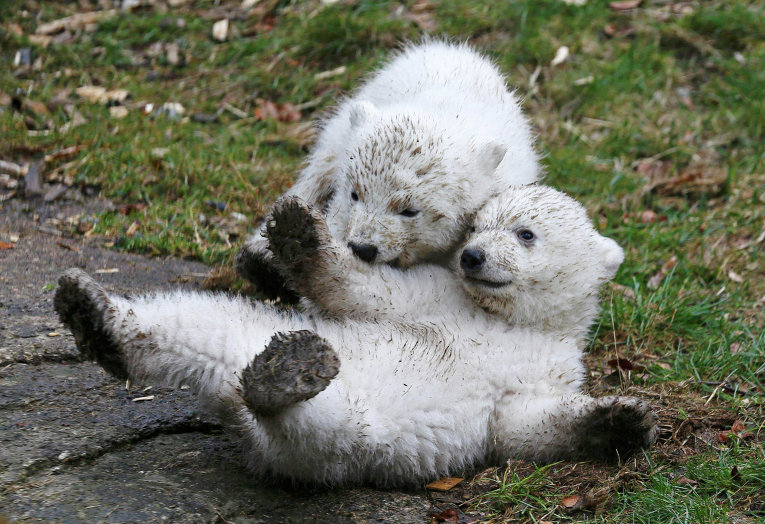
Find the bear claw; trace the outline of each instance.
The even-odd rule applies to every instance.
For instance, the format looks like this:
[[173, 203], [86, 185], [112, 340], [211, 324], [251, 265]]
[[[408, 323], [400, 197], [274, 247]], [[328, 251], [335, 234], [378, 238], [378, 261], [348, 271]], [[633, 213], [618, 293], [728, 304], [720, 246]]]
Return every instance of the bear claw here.
[[240, 393], [249, 409], [256, 415], [271, 416], [296, 403], [310, 399], [325, 389], [338, 373], [340, 364], [338, 357], [326, 341], [311, 331], [302, 330], [288, 333], [278, 333], [274, 335], [265, 350], [254, 358], [253, 362], [242, 372]]
[[82, 270], [73, 268], [68, 270], [60, 277], [54, 298], [54, 307], [62, 322], [71, 329], [78, 349], [83, 356], [89, 360], [98, 362], [106, 371], [118, 378], [124, 379], [128, 376], [126, 366], [117, 344], [106, 330], [104, 318], [111, 303], [105, 290]]

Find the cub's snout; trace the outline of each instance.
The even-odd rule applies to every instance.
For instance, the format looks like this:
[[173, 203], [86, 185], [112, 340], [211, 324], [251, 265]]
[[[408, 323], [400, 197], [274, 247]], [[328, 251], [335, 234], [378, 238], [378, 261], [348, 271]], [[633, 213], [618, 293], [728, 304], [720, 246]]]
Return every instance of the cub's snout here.
[[462, 253], [460, 259], [460, 266], [466, 274], [475, 272], [481, 270], [486, 262], [486, 256], [484, 251], [479, 249], [465, 249]]
[[372, 263], [376, 258], [378, 253], [378, 249], [376, 246], [369, 244], [358, 244], [351, 242], [348, 245], [356, 256], [362, 260], [368, 263]]

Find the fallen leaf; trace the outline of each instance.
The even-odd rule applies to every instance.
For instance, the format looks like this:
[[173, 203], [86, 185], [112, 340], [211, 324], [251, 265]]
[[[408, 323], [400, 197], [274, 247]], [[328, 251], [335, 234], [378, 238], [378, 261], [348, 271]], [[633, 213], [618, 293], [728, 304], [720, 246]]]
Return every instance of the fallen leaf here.
[[229, 26], [229, 19], [223, 19], [218, 21], [213, 25], [212, 32], [212, 38], [218, 41], [222, 42], [226, 40], [228, 36]]
[[635, 30], [632, 26], [619, 27], [613, 24], [607, 24], [604, 28], [604, 33], [608, 36], [614, 38], [620, 38], [628, 36], [634, 34]]
[[45, 163], [52, 163], [52, 162], [69, 158], [75, 155], [84, 148], [82, 145], [75, 145], [62, 149], [50, 154], [45, 155], [44, 159]]
[[2, 241], [0, 241], [0, 250], [5, 250], [14, 248], [15, 244]]
[[77, 88], [75, 91], [78, 95], [92, 103], [123, 102], [129, 97], [129, 91], [122, 89], [108, 90], [104, 87], [91, 85]]
[[642, 371], [646, 369], [643, 365], [636, 364], [625, 358], [617, 358], [608, 361], [608, 365], [614, 368], [618, 368], [623, 370], [632, 371]]
[[672, 368], [672, 366], [670, 364], [662, 362], [658, 362], [657, 365], [663, 369], [667, 370], [671, 370]]
[[302, 117], [300, 110], [295, 106], [289, 102], [279, 105], [271, 101], [257, 98], [256, 103], [258, 104], [254, 111], [255, 118], [259, 120], [278, 120], [284, 122], [298, 122]]
[[626, 0], [622, 1], [618, 1], [610, 2], [609, 5], [610, 8], [616, 11], [621, 11], [635, 9], [641, 4], [642, 0]]
[[582, 502], [582, 497], [578, 495], [572, 495], [567, 497], [566, 497], [561, 500], [561, 505], [565, 508], [569, 510], [576, 510], [581, 506]]
[[655, 274], [648, 280], [647, 287], [650, 289], [657, 289], [663, 280], [666, 275], [675, 267], [677, 260], [675, 255], [673, 257], [664, 263], [656, 274]]
[[733, 270], [728, 270], [728, 275], [729, 279], [737, 283], [742, 283], [744, 282], [744, 278]]
[[50, 114], [50, 113], [46, 105], [41, 102], [28, 99], [24, 99], [22, 102], [22, 108], [38, 116], [46, 116]]
[[148, 205], [144, 203], [132, 203], [124, 205], [119, 208], [119, 212], [124, 215], [127, 215], [133, 212], [137, 212], [144, 211]]
[[676, 480], [676, 484], [681, 485], [688, 485], [692, 487], [698, 486], [698, 482], [694, 480], [690, 479], [686, 477], [681, 477]]
[[740, 347], [740, 343], [736, 342], [734, 342], [729, 346], [729, 350], [731, 354], [735, 354], [739, 352]]
[[111, 106], [109, 109], [110, 117], [117, 119], [121, 119], [127, 116], [129, 112], [125, 106]]
[[569, 48], [566, 46], [560, 46], [557, 51], [555, 55], [550, 64], [552, 67], [559, 65], [564, 62], [568, 58], [569, 54]]
[[743, 423], [738, 420], [733, 423], [731, 427], [731, 431], [737, 435], [744, 432], [746, 428], [745, 427]]
[[427, 33], [431, 33], [437, 29], [438, 24], [434, 17], [432, 12], [434, 5], [428, 0], [419, 0], [411, 7], [410, 11], [404, 14], [404, 18], [409, 21], [413, 22], [422, 30]]
[[652, 223], [657, 221], [658, 220], [658, 216], [654, 211], [650, 210], [644, 210], [640, 215], [640, 221], [643, 223]]
[[457, 510], [453, 508], [449, 508], [437, 514], [432, 515], [432, 521], [437, 523], [442, 522], [455, 523], [459, 523], [459, 514]]
[[449, 491], [464, 480], [463, 478], [451, 477], [444, 477], [426, 485], [426, 489], [438, 491]]
[[93, 24], [116, 15], [117, 9], [110, 9], [108, 10], [79, 13], [74, 15], [39, 25], [34, 33], [41, 35], [50, 35], [67, 30], [83, 29], [88, 25]]

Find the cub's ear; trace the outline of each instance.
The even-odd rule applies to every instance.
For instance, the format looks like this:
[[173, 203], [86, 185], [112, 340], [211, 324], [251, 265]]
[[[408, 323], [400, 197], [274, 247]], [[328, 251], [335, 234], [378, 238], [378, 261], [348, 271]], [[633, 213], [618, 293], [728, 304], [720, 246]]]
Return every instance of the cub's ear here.
[[601, 256], [606, 274], [605, 276], [609, 279], [613, 278], [616, 274], [620, 266], [624, 259], [624, 251], [615, 241], [609, 238], [601, 236], [599, 240]]
[[372, 103], [363, 101], [352, 102], [349, 112], [349, 117], [351, 128], [356, 128], [372, 119], [379, 111]]
[[474, 140], [473, 144], [473, 148], [480, 172], [486, 175], [492, 175], [503, 159], [508, 149], [506, 145], [494, 139], [485, 139], [483, 140]]

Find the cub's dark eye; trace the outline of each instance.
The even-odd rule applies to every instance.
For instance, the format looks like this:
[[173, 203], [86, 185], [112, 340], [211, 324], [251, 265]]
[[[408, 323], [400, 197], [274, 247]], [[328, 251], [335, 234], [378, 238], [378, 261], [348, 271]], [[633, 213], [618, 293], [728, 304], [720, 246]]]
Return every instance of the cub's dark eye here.
[[409, 209], [407, 209], [400, 212], [400, 215], [407, 217], [413, 217], [417, 216], [420, 212], [419, 210]]
[[358, 201], [359, 199], [357, 192], [353, 191], [351, 194], [351, 197], [353, 201]]
[[476, 227], [474, 226], [472, 227], [471, 227], [470, 231], [471, 233], [475, 233], [476, 231]]
[[523, 242], [528, 243], [532, 242], [536, 238], [533, 232], [527, 229], [522, 229], [516, 232], [519, 239], [521, 239]]

